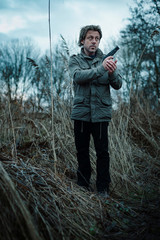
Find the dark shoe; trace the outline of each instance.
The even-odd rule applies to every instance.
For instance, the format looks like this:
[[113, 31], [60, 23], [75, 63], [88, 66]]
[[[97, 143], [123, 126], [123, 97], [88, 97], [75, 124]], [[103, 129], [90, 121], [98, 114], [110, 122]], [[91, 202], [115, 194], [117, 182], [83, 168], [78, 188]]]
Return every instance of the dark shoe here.
[[93, 192], [93, 190], [89, 185], [85, 185], [78, 182], [77, 181], [77, 185], [81, 187], [90, 192]]
[[102, 197], [103, 198], [108, 198], [109, 196], [108, 192], [106, 191], [102, 191], [104, 192], [98, 192], [98, 196]]
[[104, 188], [105, 187], [101, 188], [103, 187], [99, 188], [101, 187], [97, 188], [97, 192], [100, 193], [108, 192], [106, 193], [109, 194], [109, 185], [108, 185]]
[[78, 181], [77, 184], [77, 185], [82, 187], [86, 187], [86, 188], [90, 186], [87, 184], [82, 183]]

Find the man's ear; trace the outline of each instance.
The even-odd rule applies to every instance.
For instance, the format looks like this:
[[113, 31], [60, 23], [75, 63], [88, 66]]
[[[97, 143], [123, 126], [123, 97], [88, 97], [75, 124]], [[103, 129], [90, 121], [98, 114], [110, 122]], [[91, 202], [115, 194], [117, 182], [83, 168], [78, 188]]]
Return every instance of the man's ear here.
[[84, 44], [84, 40], [82, 40], [81, 42], [82, 46]]

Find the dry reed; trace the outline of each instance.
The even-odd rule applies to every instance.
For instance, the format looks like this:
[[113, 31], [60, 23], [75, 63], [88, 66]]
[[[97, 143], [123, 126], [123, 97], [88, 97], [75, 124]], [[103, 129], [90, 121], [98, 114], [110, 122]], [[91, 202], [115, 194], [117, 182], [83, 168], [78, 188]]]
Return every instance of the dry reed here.
[[[51, 130], [52, 126], [50, 118], [50, 114], [44, 113], [30, 114], [18, 111], [12, 107], [12, 119], [14, 123], [14, 129], [16, 141], [17, 159], [13, 158], [11, 152], [13, 140], [12, 131], [12, 126], [8, 121], [10, 117], [6, 112], [5, 107], [1, 112], [1, 129], [0, 136], [1, 140], [0, 171], [0, 205], [1, 209], [0, 224], [0, 238], [5, 240], [14, 239], [87, 239], [141, 239], [136, 236], [145, 236], [148, 226], [149, 218], [154, 221], [158, 212], [157, 204], [159, 191], [159, 171], [160, 167], [159, 162], [159, 142], [160, 138], [158, 130], [159, 128], [159, 116], [148, 108], [143, 112], [138, 102], [136, 108], [137, 112], [130, 115], [128, 121], [126, 121], [128, 111], [123, 104], [113, 113], [113, 119], [110, 125], [109, 130], [111, 165], [111, 174], [112, 180], [110, 197], [106, 199], [101, 198], [97, 195], [95, 187], [96, 171], [96, 159], [94, 147], [92, 142], [90, 148], [90, 152], [92, 167], [92, 174], [91, 185], [94, 192], [89, 192], [84, 189], [79, 188], [76, 184], [76, 153], [74, 145], [73, 126], [69, 116], [68, 108], [63, 104], [54, 117], [55, 137], [55, 148], [57, 159], [57, 171], [56, 175], [53, 168], [54, 156], [50, 143], [52, 140]], [[145, 212], [146, 206], [152, 213]]]

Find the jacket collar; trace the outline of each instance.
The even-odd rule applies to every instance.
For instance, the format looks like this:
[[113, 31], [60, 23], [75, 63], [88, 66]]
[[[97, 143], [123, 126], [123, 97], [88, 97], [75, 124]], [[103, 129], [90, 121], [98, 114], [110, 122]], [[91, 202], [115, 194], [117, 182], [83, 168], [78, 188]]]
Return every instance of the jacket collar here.
[[104, 54], [103, 53], [99, 48], [97, 49], [95, 58], [93, 59], [89, 56], [88, 56], [84, 53], [84, 49], [82, 46], [81, 50], [81, 54], [85, 59], [92, 60], [95, 62], [96, 62], [100, 59], [102, 59]]

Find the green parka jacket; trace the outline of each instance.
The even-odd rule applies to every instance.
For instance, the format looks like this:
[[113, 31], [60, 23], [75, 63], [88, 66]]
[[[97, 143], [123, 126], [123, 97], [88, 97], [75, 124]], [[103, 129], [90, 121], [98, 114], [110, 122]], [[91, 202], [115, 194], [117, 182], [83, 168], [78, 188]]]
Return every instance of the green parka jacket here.
[[80, 54], [74, 55], [70, 57], [69, 64], [69, 68], [71, 75], [73, 79], [74, 89], [74, 94], [73, 107], [71, 115], [71, 119], [76, 120], [96, 122], [103, 122], [110, 121], [111, 117], [112, 103], [110, 93], [110, 86], [117, 90], [121, 88], [122, 84], [122, 79], [117, 69], [112, 75], [107, 74], [109, 73], [104, 68], [102, 64], [104, 55], [100, 49], [97, 50], [95, 58], [92, 58], [84, 54], [83, 47]]

